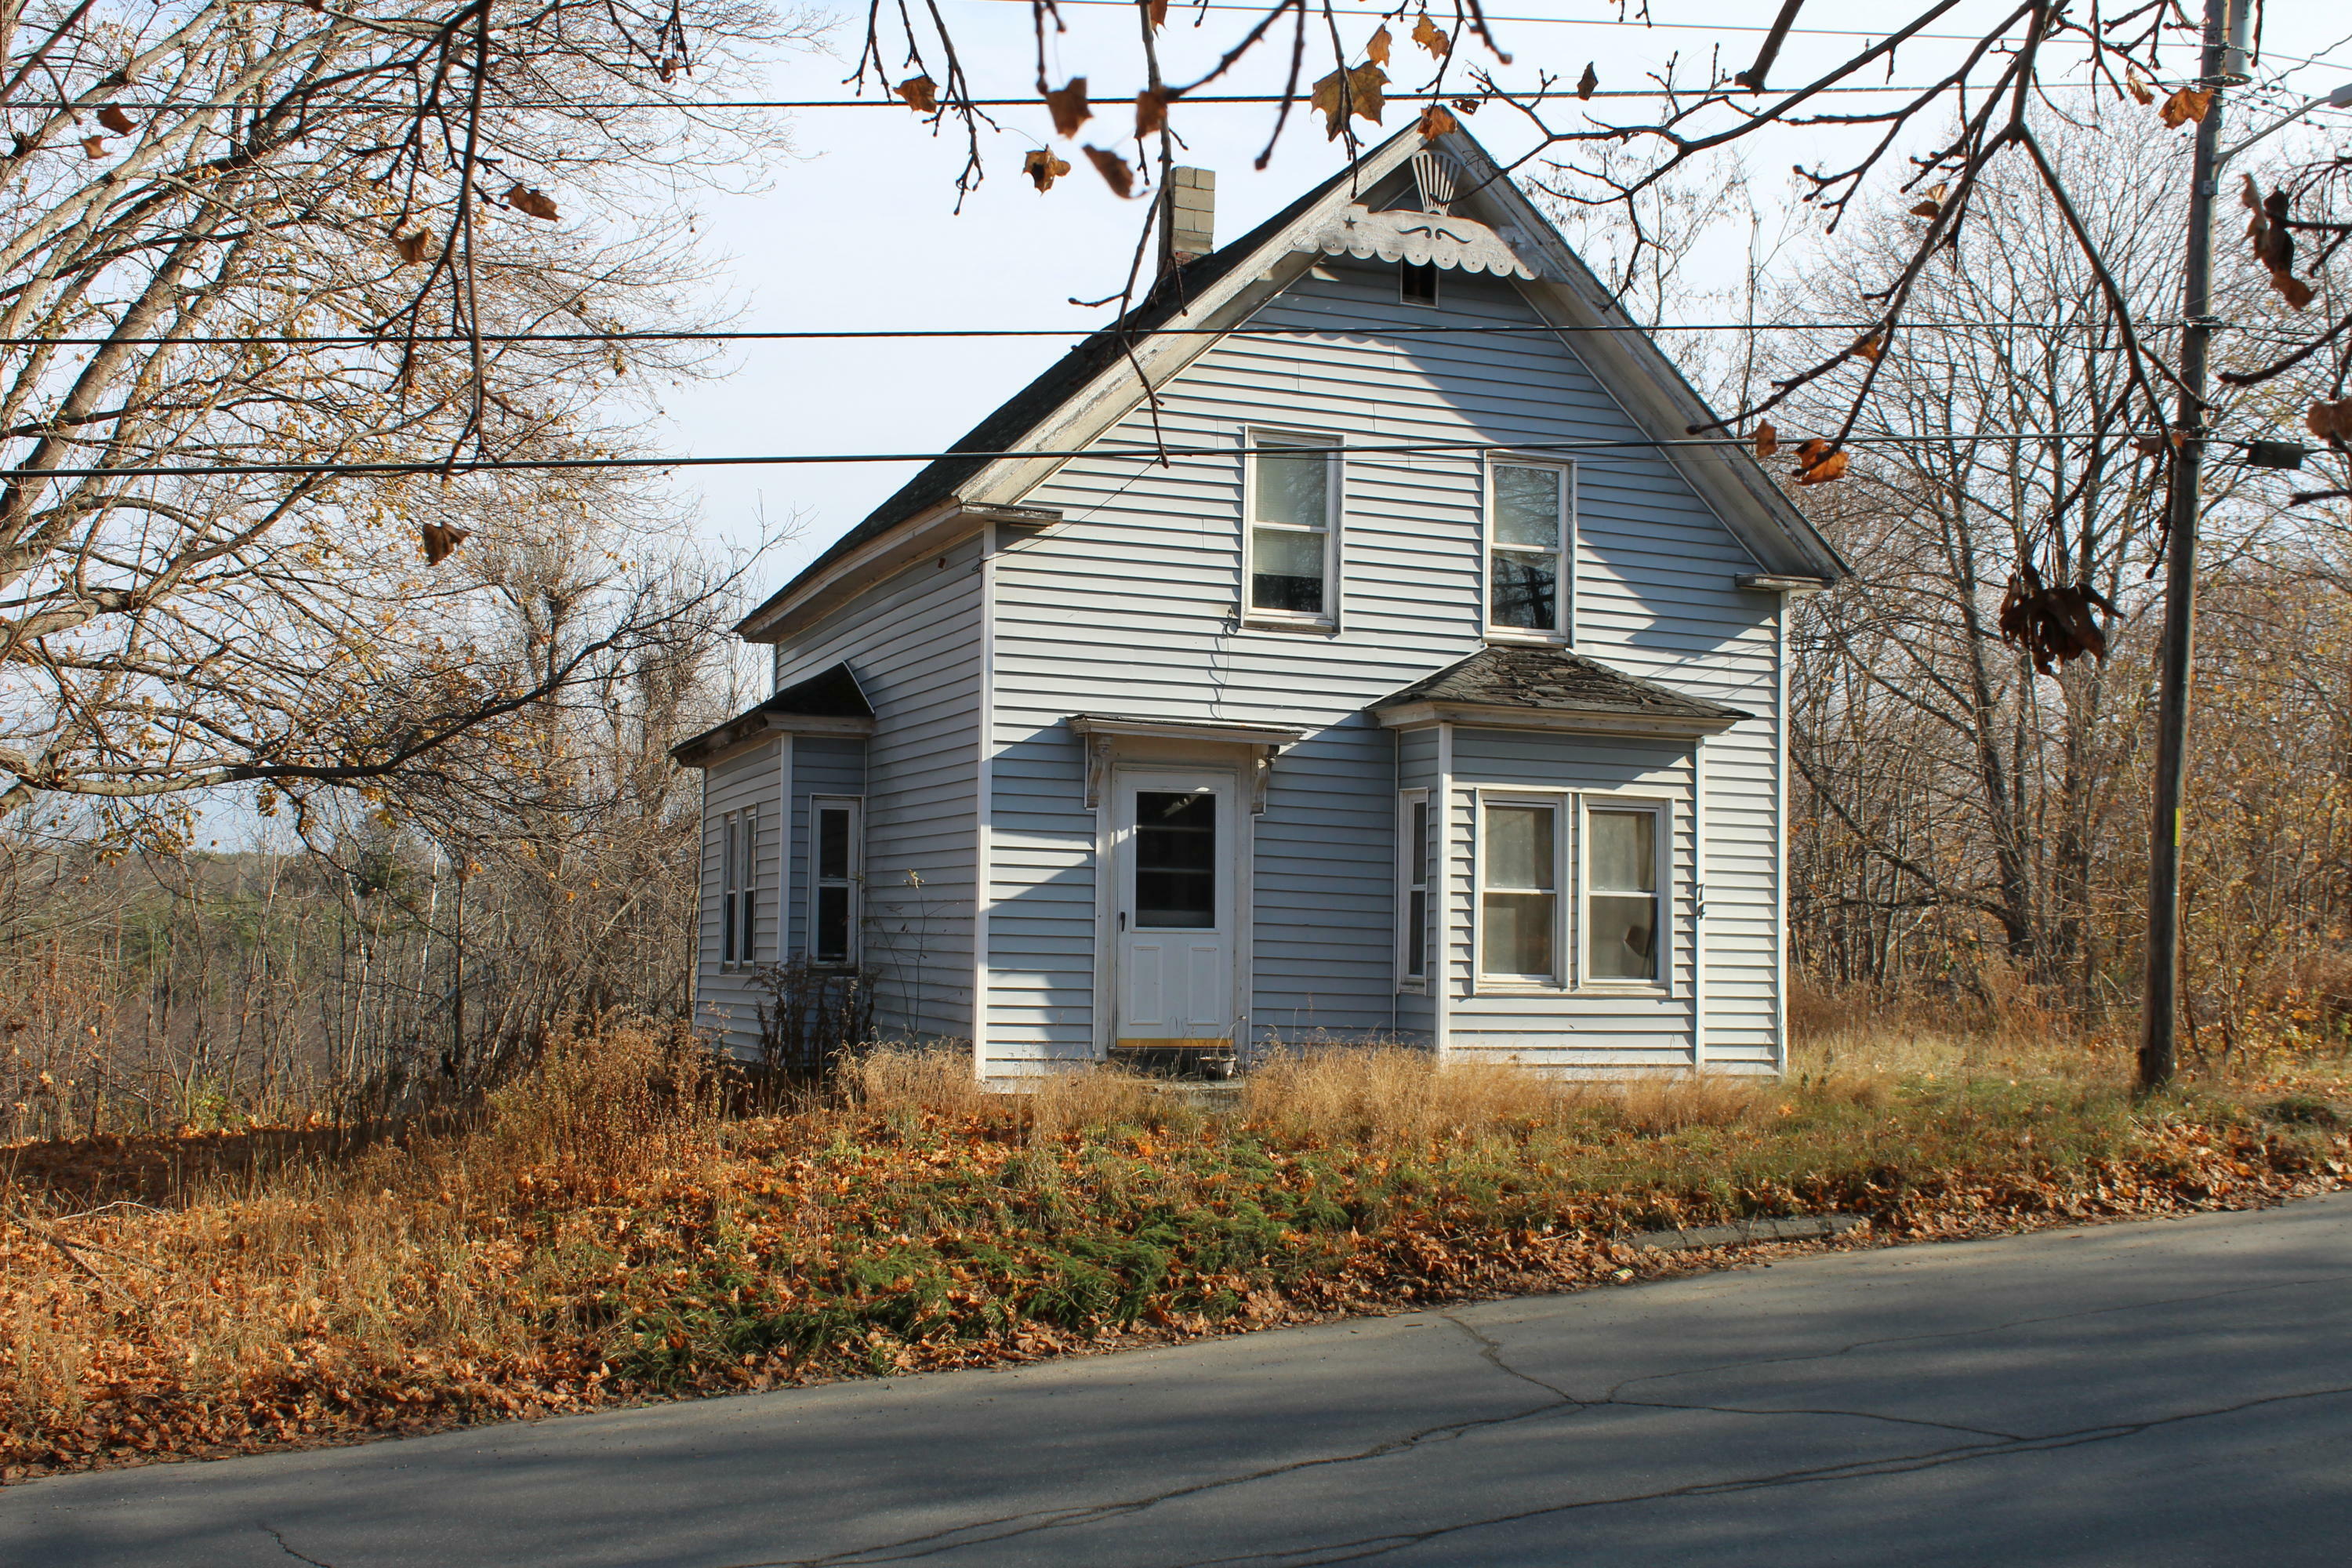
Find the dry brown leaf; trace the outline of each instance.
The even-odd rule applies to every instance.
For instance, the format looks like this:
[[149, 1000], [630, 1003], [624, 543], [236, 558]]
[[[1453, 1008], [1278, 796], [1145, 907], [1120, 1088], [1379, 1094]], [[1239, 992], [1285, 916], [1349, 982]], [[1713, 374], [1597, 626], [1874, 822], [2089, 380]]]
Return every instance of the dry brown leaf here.
[[1073, 77], [1063, 89], [1045, 92], [1043, 96], [1051, 114], [1056, 134], [1065, 139], [1073, 138], [1091, 114], [1087, 93], [1087, 78]]
[[1413, 41], [1434, 58], [1444, 58], [1452, 47], [1449, 34], [1435, 26], [1425, 11], [1418, 18], [1411, 36]]
[[1392, 38], [1384, 24], [1368, 40], [1366, 53], [1367, 58], [1371, 63], [1384, 66], [1390, 60], [1392, 46]]
[[1589, 61], [1576, 86], [1576, 94], [1580, 100], [1589, 100], [1599, 87], [1599, 80], [1594, 64]]
[[2125, 83], [2126, 89], [2138, 104], [2145, 106], [2154, 101], [2154, 91], [2140, 77], [2136, 70], [2127, 69]]
[[894, 90], [910, 108], [921, 114], [932, 114], [938, 112], [937, 86], [928, 75], [919, 75], [898, 83]]
[[437, 565], [470, 536], [470, 531], [437, 523], [425, 523], [421, 529], [423, 549], [428, 565]]
[[1030, 177], [1038, 192], [1043, 193], [1050, 189], [1055, 180], [1070, 173], [1071, 165], [1046, 149], [1037, 149], [1025, 155], [1022, 171]]
[[519, 181], [504, 194], [504, 200], [509, 205], [531, 216], [546, 221], [555, 221], [559, 216], [557, 205], [536, 188], [524, 187]]
[[1138, 94], [1136, 101], [1136, 135], [1139, 139], [1163, 130], [1167, 127], [1169, 99], [1166, 94], [1147, 89]]
[[1084, 152], [1116, 195], [1123, 199], [1131, 197], [1134, 187], [1134, 174], [1123, 158], [1115, 153], [1088, 144], [1084, 147]]
[[1465, 97], [1451, 100], [1451, 106], [1456, 113], [1465, 115], [1475, 115], [1481, 105], [1482, 100]]
[[2291, 198], [2284, 189], [2274, 189], [2266, 198], [2251, 174], [2242, 177], [2241, 200], [2251, 215], [2247, 234], [2257, 261], [2265, 268], [2274, 289], [2296, 310], [2306, 309], [2315, 296], [2310, 283], [2293, 275], [2296, 249], [2291, 228]]
[[1154, 31], [1165, 26], [1170, 0], [1148, 0], [1147, 12], [1150, 25]]
[[2202, 121], [2213, 100], [2213, 90], [2184, 87], [2176, 90], [2165, 102], [2160, 112], [2163, 123], [2168, 128], [2177, 128], [2185, 123]]
[[1425, 139], [1432, 140], [1460, 131], [1459, 121], [1443, 106], [1433, 104], [1423, 110], [1417, 126], [1418, 132]]
[[1754, 452], [1757, 458], [1760, 460], [1771, 458], [1780, 450], [1776, 427], [1769, 421], [1759, 422], [1753, 433]]
[[1884, 338], [1882, 334], [1873, 333], [1866, 335], [1855, 342], [1851, 352], [1874, 363], [1880, 358], [1884, 348]]
[[1377, 65], [1367, 64], [1348, 71], [1335, 71], [1315, 83], [1310, 101], [1313, 107], [1326, 115], [1328, 139], [1336, 140], [1342, 134], [1350, 113], [1380, 124], [1383, 110], [1382, 89], [1389, 78]]
[[2166, 435], [2157, 434], [2138, 437], [2134, 439], [2133, 448], [2136, 455], [2142, 458], [2155, 458], [2163, 455], [2168, 443]]
[[1833, 448], [1828, 441], [1814, 437], [1802, 443], [1798, 449], [1799, 467], [1793, 472], [1799, 486], [1808, 486], [1833, 481], [1845, 476], [1850, 461], [1848, 453]]
[[404, 266], [421, 263], [428, 254], [432, 237], [430, 228], [420, 228], [412, 231], [394, 233], [393, 239], [394, 247], [400, 256]]
[[88, 157], [94, 160], [107, 156], [105, 137], [93, 135], [81, 139], [81, 144]]
[[127, 112], [119, 106], [109, 105], [98, 111], [97, 118], [100, 124], [119, 134], [131, 134], [135, 129], [135, 123]]
[[2108, 651], [2105, 637], [2092, 611], [2095, 606], [2112, 616], [2117, 613], [2114, 605], [2089, 581], [2047, 585], [2030, 564], [2011, 577], [1999, 616], [1999, 626], [2004, 640], [2027, 651], [2039, 673], [2053, 674], [2054, 667], [2087, 654], [2103, 660]]
[[2337, 443], [2352, 442], [2352, 396], [2334, 402], [2315, 402], [2307, 410], [2305, 422], [2307, 429], [2316, 437]]
[[1939, 183], [1923, 193], [1923, 199], [1908, 210], [1909, 216], [1933, 220], [1941, 216], [1948, 187], [1946, 184]]

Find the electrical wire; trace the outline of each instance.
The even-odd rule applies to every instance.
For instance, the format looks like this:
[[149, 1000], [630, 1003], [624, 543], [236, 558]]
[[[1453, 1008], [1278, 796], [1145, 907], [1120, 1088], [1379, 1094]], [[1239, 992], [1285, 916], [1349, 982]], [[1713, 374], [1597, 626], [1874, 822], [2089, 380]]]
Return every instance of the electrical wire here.
[[[1152, 447], [728, 456], [452, 460], [440, 462], [276, 463], [0, 470], [0, 481], [181, 477], [339, 475], [354, 476], [446, 475], [490, 471], [563, 471], [726, 467], [831, 466], [931, 462], [951, 458], [979, 460], [1115, 458], [1150, 461], [1316, 452], [1341, 456], [1507, 452], [1575, 452], [1623, 450], [1706, 451], [1748, 447], [1749, 438], [1727, 434], [1715, 437], [1600, 438], [1532, 442], [1480, 440], [1349, 444], [1283, 444], [1277, 447]], [[1978, 431], [1963, 436], [1853, 435], [1843, 445], [1860, 447], [1964, 441], [2126, 440], [2131, 432]]]

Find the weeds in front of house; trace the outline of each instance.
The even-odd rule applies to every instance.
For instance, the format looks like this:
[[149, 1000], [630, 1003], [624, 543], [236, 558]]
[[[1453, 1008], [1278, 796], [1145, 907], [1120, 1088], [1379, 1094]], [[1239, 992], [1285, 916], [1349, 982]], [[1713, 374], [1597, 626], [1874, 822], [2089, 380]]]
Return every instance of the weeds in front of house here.
[[1789, 1079], [1559, 1083], [1498, 1065], [1447, 1068], [1398, 1049], [1334, 1049], [1278, 1058], [1254, 1072], [1223, 1110], [1114, 1072], [1073, 1072], [1017, 1096], [983, 1092], [961, 1057], [882, 1051], [853, 1061], [835, 1099], [776, 1116], [734, 1116], [702, 1057], [679, 1033], [625, 1025], [562, 1040], [473, 1125], [347, 1153], [292, 1144], [268, 1162], [228, 1158], [220, 1133], [101, 1146], [43, 1144], [0, 1152], [0, 1460], [9, 1475], [384, 1433], [686, 1393], [1023, 1358], [1134, 1335], [1180, 1336], [1482, 1294], [1619, 1281], [1721, 1260], [1639, 1250], [1635, 1232], [1755, 1215], [1837, 1211], [1868, 1215], [1877, 1238], [1971, 1234], [2043, 1222], [2254, 1203], [2333, 1184], [2347, 1172], [2347, 1089], [2331, 1071], [2133, 1104], [2116, 1079], [2062, 1054], [1967, 1053], [1858, 1037], [1810, 1052]]

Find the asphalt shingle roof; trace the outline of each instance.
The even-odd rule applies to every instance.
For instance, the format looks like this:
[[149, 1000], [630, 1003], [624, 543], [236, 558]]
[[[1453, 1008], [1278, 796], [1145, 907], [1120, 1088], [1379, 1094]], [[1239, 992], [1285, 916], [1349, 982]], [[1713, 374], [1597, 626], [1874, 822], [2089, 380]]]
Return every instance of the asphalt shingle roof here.
[[1753, 715], [1710, 700], [1684, 695], [1654, 682], [1627, 675], [1561, 647], [1546, 645], [1490, 647], [1369, 705], [1375, 710], [1422, 701], [1448, 702], [1713, 722], [1737, 721]]

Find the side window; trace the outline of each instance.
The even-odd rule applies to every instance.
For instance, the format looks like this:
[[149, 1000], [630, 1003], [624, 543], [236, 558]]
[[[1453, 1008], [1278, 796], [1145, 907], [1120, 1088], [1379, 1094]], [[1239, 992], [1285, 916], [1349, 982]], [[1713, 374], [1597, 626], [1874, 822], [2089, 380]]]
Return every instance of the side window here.
[[1430, 967], [1432, 862], [1430, 837], [1431, 821], [1429, 794], [1426, 790], [1408, 790], [1400, 793], [1398, 818], [1397, 969], [1401, 989], [1418, 989], [1426, 984]]
[[815, 964], [845, 966], [858, 963], [862, 845], [862, 802], [856, 798], [815, 796], [811, 801], [809, 957]]
[[1566, 638], [1570, 629], [1573, 537], [1571, 470], [1566, 466], [1496, 460], [1490, 465], [1488, 491], [1486, 623], [1489, 635]]
[[1482, 798], [1480, 822], [1479, 968], [1482, 978], [1504, 983], [1550, 986], [1559, 984], [1559, 902], [1560, 804], [1557, 799]]
[[758, 815], [755, 808], [724, 815], [720, 820], [721, 966], [739, 967], [752, 963], [756, 903], [755, 886], [758, 841]]
[[1283, 450], [1286, 447], [1337, 445], [1335, 438], [1252, 431], [1245, 437], [1255, 454], [1245, 463], [1244, 619], [1330, 626], [1336, 604], [1338, 510], [1340, 466], [1337, 454], [1321, 449]]
[[1400, 301], [1403, 304], [1434, 308], [1439, 305], [1439, 269], [1433, 264], [1416, 264], [1408, 261], [1400, 263]]
[[1661, 977], [1661, 931], [1664, 926], [1659, 860], [1663, 837], [1661, 810], [1648, 805], [1629, 807], [1589, 803], [1584, 817], [1584, 979], [1593, 983], [1656, 983]]

